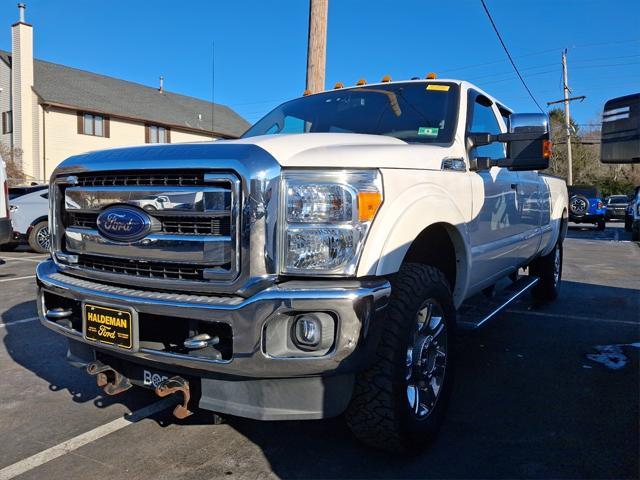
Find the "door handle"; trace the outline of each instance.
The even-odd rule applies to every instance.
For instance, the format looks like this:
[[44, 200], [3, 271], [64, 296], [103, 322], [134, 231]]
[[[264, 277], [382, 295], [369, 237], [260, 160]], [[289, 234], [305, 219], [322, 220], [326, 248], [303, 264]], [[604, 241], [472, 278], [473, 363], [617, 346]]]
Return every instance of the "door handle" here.
[[511, 183], [510, 187], [512, 188], [510, 189], [517, 190], [518, 186], [518, 184], [516, 183]]

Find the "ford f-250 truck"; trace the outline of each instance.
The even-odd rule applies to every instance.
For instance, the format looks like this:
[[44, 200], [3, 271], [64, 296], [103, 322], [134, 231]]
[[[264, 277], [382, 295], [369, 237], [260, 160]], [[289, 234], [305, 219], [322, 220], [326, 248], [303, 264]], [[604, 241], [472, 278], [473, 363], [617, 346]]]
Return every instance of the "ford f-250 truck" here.
[[[564, 181], [536, 172], [549, 166], [548, 118], [541, 114], [517, 114], [469, 82], [453, 80], [415, 80], [361, 85], [308, 95], [282, 104], [251, 127], [241, 139], [208, 143], [145, 146], [93, 152], [68, 158], [51, 177], [52, 258], [37, 267], [41, 323], [69, 338], [68, 360], [95, 375], [107, 394], [119, 394], [134, 385], [153, 387], [161, 397], [175, 392], [181, 401], [173, 413], [182, 419], [197, 407], [220, 413], [266, 420], [325, 418], [344, 413], [356, 437], [373, 446], [400, 451], [418, 449], [433, 437], [443, 417], [451, 390], [456, 327], [480, 325], [530, 286], [536, 299], [555, 299], [561, 275], [563, 241], [567, 224], [567, 191]], [[143, 210], [135, 201], [168, 192], [194, 193], [194, 205]], [[476, 297], [490, 299], [490, 309], [468, 307]]]

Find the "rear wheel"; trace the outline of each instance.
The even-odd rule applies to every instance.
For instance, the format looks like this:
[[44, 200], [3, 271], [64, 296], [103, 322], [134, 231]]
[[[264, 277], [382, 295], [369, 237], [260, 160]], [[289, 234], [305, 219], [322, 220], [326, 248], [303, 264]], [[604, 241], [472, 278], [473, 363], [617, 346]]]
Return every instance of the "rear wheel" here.
[[42, 221], [34, 225], [29, 234], [28, 242], [32, 250], [38, 253], [46, 253], [49, 251], [50, 243], [50, 237], [48, 223], [47, 221]]
[[557, 298], [562, 274], [562, 266], [563, 254], [562, 243], [558, 242], [552, 251], [548, 254], [533, 261], [529, 267], [530, 274], [539, 278], [539, 280], [532, 290], [533, 297], [539, 300], [549, 301]]
[[392, 292], [387, 316], [382, 327], [382, 333], [375, 359], [369, 369], [358, 375], [352, 400], [346, 413], [347, 422], [357, 438], [368, 445], [387, 450], [406, 453], [418, 451], [426, 446], [435, 436], [442, 422], [450, 395], [453, 378], [453, 341], [455, 325], [455, 312], [449, 285], [441, 271], [431, 266], [410, 263], [403, 265], [392, 285]]

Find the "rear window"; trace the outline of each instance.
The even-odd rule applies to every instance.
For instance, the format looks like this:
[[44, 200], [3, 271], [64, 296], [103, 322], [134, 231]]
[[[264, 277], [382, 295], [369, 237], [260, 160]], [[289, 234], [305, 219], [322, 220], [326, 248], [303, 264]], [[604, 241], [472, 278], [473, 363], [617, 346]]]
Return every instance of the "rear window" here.
[[600, 196], [598, 191], [596, 187], [590, 186], [572, 186], [568, 188], [569, 196], [576, 195], [581, 195], [585, 196], [589, 198], [599, 198]]

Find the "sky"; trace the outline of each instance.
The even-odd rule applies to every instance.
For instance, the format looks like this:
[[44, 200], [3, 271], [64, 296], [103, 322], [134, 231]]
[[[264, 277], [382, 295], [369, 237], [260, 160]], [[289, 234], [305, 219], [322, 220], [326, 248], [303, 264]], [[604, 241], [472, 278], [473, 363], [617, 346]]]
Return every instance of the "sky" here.
[[[27, 0], [26, 20], [34, 26], [34, 51], [37, 58], [156, 87], [160, 74], [164, 76], [166, 90], [227, 104], [252, 123], [281, 102], [302, 95], [305, 84], [309, 0], [209, 0], [169, 1]], [[360, 77], [374, 83], [389, 73], [395, 81], [436, 72], [440, 78], [457, 78], [471, 81], [518, 112], [534, 112], [538, 110], [514, 72], [478, 0], [329, 0], [326, 87], [331, 88], [338, 80], [352, 86]], [[586, 95], [584, 102], [571, 102], [571, 115], [584, 128], [597, 121], [606, 99], [640, 91], [640, 0], [485, 0], [506, 44], [535, 98], [546, 109], [546, 102], [562, 98], [561, 51], [568, 48], [569, 84], [573, 96]], [[11, 50], [10, 25], [18, 19], [17, 2], [4, 0], [0, 6], [0, 49]]]

